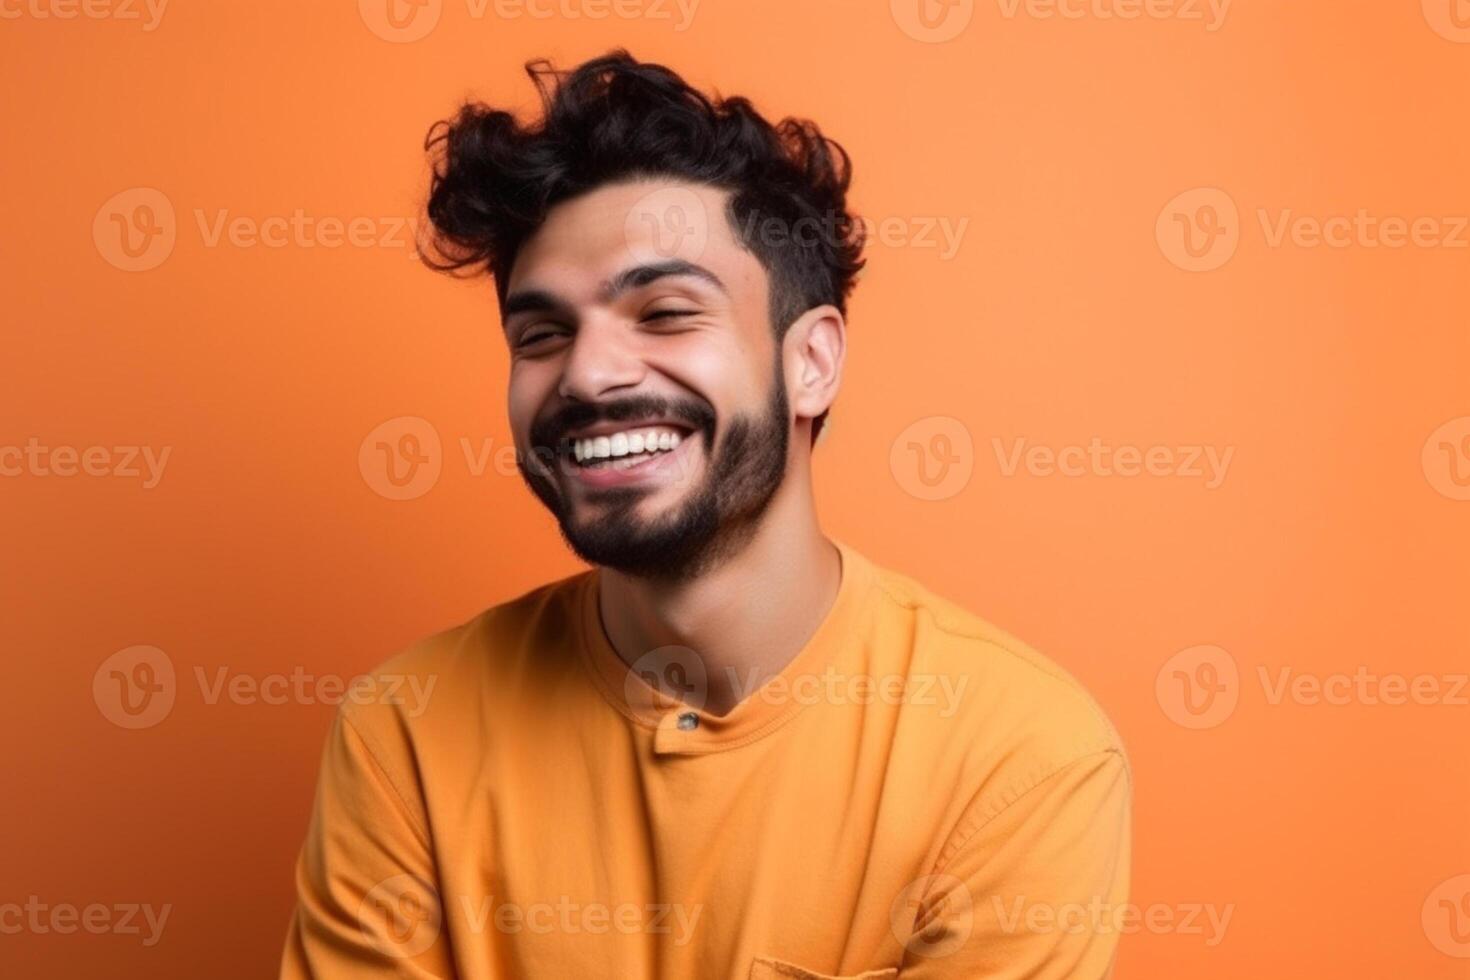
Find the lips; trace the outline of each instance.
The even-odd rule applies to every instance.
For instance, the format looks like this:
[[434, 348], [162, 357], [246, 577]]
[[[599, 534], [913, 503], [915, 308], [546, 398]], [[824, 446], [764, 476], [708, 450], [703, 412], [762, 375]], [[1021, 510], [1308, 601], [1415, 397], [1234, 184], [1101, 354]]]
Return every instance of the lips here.
[[691, 423], [683, 418], [675, 419], [664, 413], [638, 413], [621, 409], [580, 425], [574, 424], [566, 426], [563, 436], [555, 441], [557, 458], [577, 466], [598, 466], [630, 456], [671, 451], [695, 431]]
[[[646, 446], [639, 452], [631, 451], [637, 434], [650, 430], [634, 429], [631, 436], [626, 429], [611, 436], [600, 436], [573, 444], [573, 453], [583, 452], [582, 458], [565, 458], [562, 472], [571, 479], [589, 488], [598, 489], [665, 484], [683, 479], [690, 464], [692, 449], [697, 439], [695, 434], [663, 439], [663, 444], [650, 451]], [[612, 452], [615, 438], [623, 452], [617, 455]], [[584, 454], [590, 441], [592, 455]], [[672, 433], [664, 429], [664, 437], [672, 437]], [[596, 455], [604, 451], [608, 455]]]
[[659, 453], [673, 451], [687, 436], [687, 430], [667, 425], [638, 425], [624, 428], [585, 431], [563, 441], [563, 456], [569, 455], [578, 466], [616, 465], [643, 455], [653, 456]]
[[713, 407], [689, 397], [677, 400], [641, 394], [607, 402], [570, 401], [536, 420], [531, 427], [531, 452], [545, 467], [554, 469], [564, 478], [596, 487], [657, 478], [667, 483], [668, 462], [694, 459], [688, 446], [702, 433], [706, 445], [712, 443], [715, 421]]

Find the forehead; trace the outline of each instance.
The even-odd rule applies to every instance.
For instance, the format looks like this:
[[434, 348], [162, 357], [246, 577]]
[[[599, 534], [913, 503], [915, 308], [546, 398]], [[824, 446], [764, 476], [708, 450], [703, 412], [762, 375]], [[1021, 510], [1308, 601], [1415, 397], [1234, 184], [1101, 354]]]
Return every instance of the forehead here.
[[507, 293], [522, 289], [544, 289], [576, 302], [593, 302], [602, 285], [623, 270], [636, 265], [682, 260], [709, 269], [733, 291], [764, 290], [764, 273], [757, 259], [740, 245], [725, 213], [731, 192], [702, 184], [663, 179], [639, 179], [602, 186], [552, 207], [541, 227], [520, 247], [508, 279]]

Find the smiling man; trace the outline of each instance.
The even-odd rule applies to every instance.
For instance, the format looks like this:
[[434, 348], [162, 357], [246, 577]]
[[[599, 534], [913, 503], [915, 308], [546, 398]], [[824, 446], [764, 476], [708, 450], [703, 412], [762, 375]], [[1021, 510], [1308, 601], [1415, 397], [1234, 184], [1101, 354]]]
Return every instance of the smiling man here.
[[328, 740], [282, 968], [282, 977], [645, 978], [1103, 978], [1110, 973], [1128, 892], [1130, 774], [1117, 734], [1089, 696], [1060, 668], [1009, 635], [824, 535], [816, 515], [810, 467], [817, 437], [838, 393], [846, 346], [846, 300], [862, 262], [859, 227], [847, 210], [848, 156], [807, 121], [766, 122], [745, 99], [709, 100], [668, 70], [616, 52], [561, 75], [533, 62], [545, 115], [533, 125], [476, 104], [430, 133], [435, 166], [428, 207], [439, 268], [492, 274], [510, 355], [509, 414], [522, 474], [590, 570], [497, 606], [394, 657], [378, 675], [435, 680], [433, 697], [414, 714], [387, 696], [342, 706]]

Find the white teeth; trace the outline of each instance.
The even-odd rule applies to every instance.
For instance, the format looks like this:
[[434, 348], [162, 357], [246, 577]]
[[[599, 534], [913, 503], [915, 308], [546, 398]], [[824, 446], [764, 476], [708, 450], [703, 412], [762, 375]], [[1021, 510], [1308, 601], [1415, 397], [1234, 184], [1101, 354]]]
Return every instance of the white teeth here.
[[640, 455], [672, 450], [680, 444], [682, 438], [681, 433], [665, 428], [618, 432], [610, 435], [576, 439], [572, 441], [572, 449], [575, 460], [580, 463], [610, 458], [618, 468], [627, 468], [618, 464], [626, 462], [628, 466], [637, 461], [631, 458]]

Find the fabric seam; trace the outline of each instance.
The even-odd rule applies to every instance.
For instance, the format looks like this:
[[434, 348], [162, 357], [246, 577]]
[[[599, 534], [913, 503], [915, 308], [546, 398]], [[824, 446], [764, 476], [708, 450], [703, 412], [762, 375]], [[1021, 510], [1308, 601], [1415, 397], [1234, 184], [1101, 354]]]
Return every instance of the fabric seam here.
[[381, 750], [376, 739], [366, 734], [350, 716], [347, 712], [343, 711], [340, 715], [346, 727], [350, 729], [367, 750], [367, 754], [381, 778], [389, 787], [397, 798], [400, 808], [424, 846], [428, 848], [432, 847], [427, 827], [421, 825], [407, 797], [390, 771], [380, 758]]

